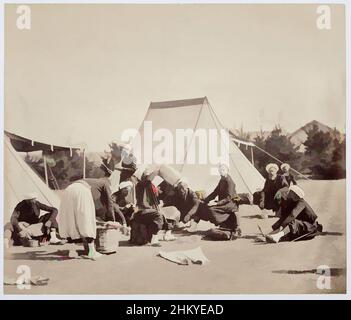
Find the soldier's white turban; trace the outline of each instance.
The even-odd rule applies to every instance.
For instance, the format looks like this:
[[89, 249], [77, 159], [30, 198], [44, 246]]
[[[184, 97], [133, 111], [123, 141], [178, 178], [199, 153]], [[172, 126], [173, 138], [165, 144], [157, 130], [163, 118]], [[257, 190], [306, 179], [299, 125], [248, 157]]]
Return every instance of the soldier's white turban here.
[[281, 166], [282, 171], [284, 168], [290, 169], [290, 165], [287, 163], [283, 163]]
[[266, 170], [268, 173], [270, 169], [273, 168], [277, 171], [279, 170], [279, 168], [277, 164], [273, 163], [269, 163], [266, 167]]
[[37, 194], [35, 193], [29, 193], [24, 195], [24, 200], [30, 200], [35, 199], [37, 198]]
[[127, 188], [131, 188], [133, 187], [133, 183], [130, 181], [124, 181], [119, 184], [119, 189]]
[[303, 190], [298, 186], [297, 185], [293, 185], [289, 187], [289, 192], [292, 191], [300, 198], [303, 199], [305, 195]]

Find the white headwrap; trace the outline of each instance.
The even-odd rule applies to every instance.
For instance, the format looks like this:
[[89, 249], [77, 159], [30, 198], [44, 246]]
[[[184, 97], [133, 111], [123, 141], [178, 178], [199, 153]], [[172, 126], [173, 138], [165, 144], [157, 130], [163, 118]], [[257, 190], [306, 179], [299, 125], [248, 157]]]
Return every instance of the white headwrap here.
[[305, 195], [303, 190], [298, 186], [297, 185], [293, 185], [289, 187], [289, 191], [293, 191], [299, 198], [303, 199]]
[[178, 187], [179, 185], [183, 185], [187, 187], [188, 187], [188, 179], [184, 177], [181, 177], [176, 183], [174, 186], [174, 187]]
[[224, 162], [220, 162], [218, 165], [218, 169], [222, 168], [220, 167], [225, 167], [229, 173], [229, 165], [228, 164]]
[[25, 194], [23, 198], [25, 199], [23, 200], [30, 200], [35, 199], [37, 198], [37, 194], [35, 193], [27, 193], [29, 194]]
[[283, 170], [285, 168], [290, 169], [290, 165], [287, 163], [283, 163], [280, 168]]
[[133, 183], [130, 181], [124, 181], [119, 184], [119, 189], [128, 188], [128, 187], [131, 188], [133, 187]]
[[274, 163], [270, 163], [266, 166], [266, 170], [268, 173], [271, 168], [275, 168], [276, 171], [280, 170], [279, 169], [278, 165]]

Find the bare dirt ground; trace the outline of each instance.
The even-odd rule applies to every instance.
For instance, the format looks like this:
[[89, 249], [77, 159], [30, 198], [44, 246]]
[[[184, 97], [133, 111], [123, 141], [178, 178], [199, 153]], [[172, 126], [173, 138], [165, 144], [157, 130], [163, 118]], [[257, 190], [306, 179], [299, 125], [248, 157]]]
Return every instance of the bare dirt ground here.
[[[220, 242], [201, 240], [201, 232], [193, 234], [183, 232], [175, 242], [163, 243], [162, 248], [129, 246], [127, 239], [121, 241], [118, 253], [103, 257], [98, 261], [91, 261], [83, 259], [67, 260], [67, 245], [35, 248], [12, 247], [5, 252], [4, 269], [5, 276], [17, 277], [16, 270], [19, 265], [29, 265], [33, 275], [41, 275], [51, 278], [47, 286], [32, 286], [30, 290], [21, 290], [14, 286], [4, 286], [4, 294], [220, 294], [239, 294], [346, 293], [346, 215], [345, 180], [337, 181], [301, 181], [300, 185], [305, 189], [306, 198], [319, 216], [319, 221], [324, 227], [323, 234], [312, 240], [290, 243], [267, 244], [254, 242], [259, 232], [256, 224], [261, 224], [263, 231], [269, 231], [276, 218], [262, 220], [257, 217], [259, 211], [256, 207], [244, 206], [240, 208], [244, 237], [234, 241]], [[204, 265], [181, 266], [156, 256], [159, 250], [167, 251], [191, 249], [200, 246], [210, 262]], [[331, 267], [331, 289], [319, 290], [316, 285], [318, 277], [316, 270], [321, 264]], [[205, 230], [211, 226], [203, 223], [200, 229]]]

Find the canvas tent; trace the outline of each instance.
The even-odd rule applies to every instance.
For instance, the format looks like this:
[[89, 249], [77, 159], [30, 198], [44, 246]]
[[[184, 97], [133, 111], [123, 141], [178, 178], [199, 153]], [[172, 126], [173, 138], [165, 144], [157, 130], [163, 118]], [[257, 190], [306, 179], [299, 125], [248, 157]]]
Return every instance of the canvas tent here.
[[[145, 163], [146, 158], [150, 159], [150, 155], [154, 152], [157, 147], [158, 142], [150, 141], [150, 137], [145, 129], [146, 126], [151, 127], [154, 134], [159, 129], [166, 129], [170, 131], [175, 138], [176, 130], [183, 129], [183, 130], [192, 129], [194, 133], [199, 132], [199, 128], [209, 132], [209, 128], [213, 132], [217, 132], [217, 138], [216, 143], [219, 149], [221, 145], [219, 140], [222, 139], [220, 132], [224, 128], [214, 111], [206, 97], [201, 98], [160, 102], [152, 102], [148, 109], [142, 125], [139, 130], [141, 138], [141, 162]], [[230, 140], [227, 150], [230, 170], [230, 174], [236, 185], [238, 193], [248, 193], [252, 194], [256, 191], [262, 189], [264, 184], [264, 179], [251, 162], [245, 156], [234, 142]], [[204, 190], [208, 192], [212, 191], [218, 183], [219, 179], [218, 175], [213, 174], [217, 171], [217, 163], [210, 162], [204, 163], [197, 162], [193, 163], [186, 162], [181, 164], [174, 161], [171, 165], [180, 172], [188, 181], [190, 187], [194, 190]], [[200, 149], [198, 137], [195, 133], [184, 145], [184, 149], [180, 152], [186, 161], [189, 150]], [[179, 156], [179, 148], [176, 149], [176, 143], [173, 143], [173, 148], [172, 152], [175, 160], [177, 155]], [[215, 151], [207, 146], [207, 158], [209, 161], [211, 154]]]
[[39, 175], [31, 169], [24, 159], [26, 152], [44, 151], [67, 150], [71, 150], [71, 148], [50, 145], [30, 140], [10, 133], [5, 131], [4, 138], [4, 214], [4, 219], [5, 223], [9, 221], [12, 212], [17, 203], [20, 202], [25, 194], [35, 192], [38, 196], [38, 200], [45, 204], [53, 206], [58, 208], [60, 201], [59, 196], [54, 192], [56, 191], [50, 189]]

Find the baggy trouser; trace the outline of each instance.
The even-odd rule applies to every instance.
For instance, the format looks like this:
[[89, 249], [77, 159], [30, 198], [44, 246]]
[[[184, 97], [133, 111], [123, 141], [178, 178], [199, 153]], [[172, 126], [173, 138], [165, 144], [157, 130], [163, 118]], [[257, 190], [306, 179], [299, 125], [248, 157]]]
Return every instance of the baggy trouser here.
[[322, 225], [318, 224], [317, 220], [313, 223], [310, 223], [306, 221], [295, 219], [288, 224], [289, 230], [290, 232], [280, 240], [283, 241], [293, 241], [308, 240], [312, 239], [316, 236], [319, 231], [322, 231]]
[[[56, 219], [57, 215], [57, 211], [52, 213], [47, 213], [34, 220], [33, 219], [29, 222], [25, 221], [20, 221], [19, 224], [25, 223], [32, 224], [42, 223], [42, 227], [41, 229], [42, 233], [44, 236], [49, 234], [51, 228], [55, 228], [57, 231], [58, 227], [58, 224]], [[19, 231], [16, 231], [14, 227], [11, 224], [12, 238], [13, 240], [15, 245], [19, 245], [23, 244], [23, 240], [19, 234]], [[40, 237], [32, 237], [35, 238], [39, 238], [40, 240]]]
[[228, 204], [221, 206], [217, 206], [209, 207], [208, 209], [209, 221], [217, 226], [218, 226], [232, 230], [235, 230], [240, 224], [240, 217], [238, 212], [237, 211], [237, 206], [233, 203], [228, 203]]

